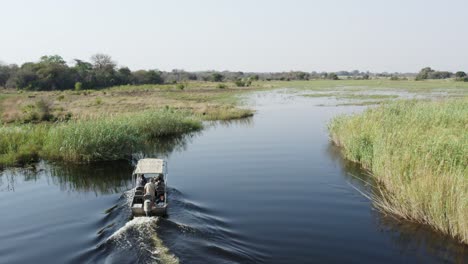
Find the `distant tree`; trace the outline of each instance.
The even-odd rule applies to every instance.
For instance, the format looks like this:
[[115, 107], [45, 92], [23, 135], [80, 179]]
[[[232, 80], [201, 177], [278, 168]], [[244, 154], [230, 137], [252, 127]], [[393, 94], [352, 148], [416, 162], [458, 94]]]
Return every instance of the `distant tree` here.
[[118, 69], [117, 74], [118, 84], [122, 85], [129, 84], [133, 82], [133, 76], [131, 70], [127, 67], [120, 67], [122, 68]]
[[148, 83], [153, 84], [161, 84], [165, 82], [161, 76], [160, 72], [155, 70], [149, 70], [147, 73], [148, 79]]
[[445, 71], [436, 71], [429, 73], [428, 79], [443, 79], [450, 78], [453, 74], [451, 72]]
[[39, 63], [36, 64], [36, 73], [38, 77], [38, 81], [35, 86], [41, 90], [61, 90], [73, 87], [74, 82], [74, 78], [73, 73], [68, 66], [61, 56], [57, 55], [53, 55], [51, 56], [41, 56]]
[[115, 68], [116, 68], [116, 64], [109, 55], [101, 54], [94, 54], [91, 58], [93, 65], [93, 73], [95, 80], [95, 87], [106, 87], [118, 84], [118, 79]]
[[458, 78], [462, 78], [467, 77], [467, 74], [466, 73], [462, 71], [459, 71], [455, 73], [455, 77]]
[[327, 76], [328, 79], [333, 80], [339, 80], [338, 75], [335, 73], [329, 73]]
[[104, 54], [99, 53], [92, 56], [91, 55], [91, 60], [95, 69], [115, 69], [116, 65], [116, 63], [112, 60], [111, 56]]
[[212, 80], [215, 82], [219, 82], [223, 81], [224, 77], [222, 74], [218, 73], [213, 73], [212, 76]]
[[164, 79], [162, 77], [159, 71], [153, 70], [145, 71], [147, 70], [140, 70], [132, 73], [134, 82], [136, 84], [160, 84], [164, 83]]
[[27, 62], [22, 65], [21, 66], [16, 72], [16, 73], [9, 78], [6, 84], [7, 87], [22, 89], [33, 89], [33, 87], [35, 87], [38, 80], [39, 79], [37, 74], [36, 73], [36, 64], [31, 62]]
[[0, 63], [0, 87], [5, 87], [7, 82], [10, 78], [12, 76], [13, 76], [18, 69], [18, 66], [16, 65], [5, 65]]
[[295, 77], [299, 80], [303, 80], [308, 79], [308, 74], [304, 72], [298, 72], [294, 75], [296, 75]]
[[426, 67], [420, 70], [420, 71], [415, 78], [415, 80], [424, 80], [429, 78], [429, 74], [435, 71], [429, 67]]
[[82, 86], [87, 89], [96, 87], [95, 86], [95, 78], [92, 64], [78, 59], [75, 59], [75, 64], [73, 68], [72, 66], [72, 69], [75, 73], [75, 81], [82, 83]]

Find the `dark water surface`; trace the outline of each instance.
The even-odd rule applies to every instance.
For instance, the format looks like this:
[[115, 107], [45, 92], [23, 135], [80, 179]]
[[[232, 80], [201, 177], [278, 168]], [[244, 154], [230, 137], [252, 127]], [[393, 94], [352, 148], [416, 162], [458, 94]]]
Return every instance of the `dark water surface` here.
[[71, 166], [41, 162], [35, 168], [5, 170], [0, 175], [0, 263], [229, 263], [465, 263], [468, 259], [468, 248], [425, 227], [397, 220], [374, 211], [370, 202], [355, 189], [371, 192], [369, 177], [356, 166], [343, 160], [338, 150], [329, 143], [326, 127], [327, 121], [336, 114], [362, 111], [362, 107], [318, 107], [328, 99], [296, 97], [279, 92], [258, 93], [252, 97], [258, 111], [253, 118], [240, 121], [213, 124], [202, 132], [187, 137], [163, 141], [137, 156], [166, 156], [169, 164], [170, 209], [168, 218], [137, 218], [132, 220], [128, 206], [131, 184], [132, 163], [124, 161], [91, 165]]

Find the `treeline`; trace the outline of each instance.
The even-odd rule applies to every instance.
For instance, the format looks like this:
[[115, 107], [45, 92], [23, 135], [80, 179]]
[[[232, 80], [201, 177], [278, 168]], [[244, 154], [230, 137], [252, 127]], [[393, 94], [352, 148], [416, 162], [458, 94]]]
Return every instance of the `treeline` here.
[[441, 79], [454, 78], [458, 81], [463, 81], [468, 82], [468, 78], [466, 73], [462, 71], [458, 71], [455, 73], [450, 72], [446, 71], [436, 71], [429, 67], [425, 67], [416, 75], [415, 80], [437, 79]]
[[361, 72], [357, 70], [351, 71], [327, 72], [307, 72], [299, 71], [268, 73], [217, 71], [210, 71], [190, 72], [175, 69], [169, 72], [154, 70], [144, 70], [132, 71], [127, 67], [118, 67], [116, 62], [108, 55], [102, 54], [96, 54], [91, 57], [90, 61], [75, 59], [71, 65], [67, 64], [62, 57], [55, 55], [41, 57], [39, 61], [25, 63], [20, 66], [14, 64], [10, 65], [0, 64], [0, 87], [14, 88], [28, 90], [39, 90], [96, 89], [119, 85], [127, 85], [175, 83], [190, 81], [234, 82], [239, 86], [249, 86], [251, 82], [259, 80], [268, 81], [280, 80], [280, 81], [326, 79], [334, 80], [345, 79], [352, 79], [363, 80], [375, 78], [388, 78], [395, 80], [414, 78], [418, 80], [430, 79], [455, 78], [461, 81], [468, 81], [467, 75], [463, 72], [454, 73], [435, 71], [428, 67], [421, 70], [420, 74], [402, 73], [379, 73]]
[[61, 57], [57, 55], [41, 57], [38, 62], [28, 62], [21, 65], [20, 67], [16, 65], [0, 65], [0, 86], [11, 88], [34, 90], [62, 90], [75, 88], [76, 89], [91, 89], [107, 87], [116, 85], [133, 84], [159, 84], [164, 82], [160, 72], [155, 70], [142, 70], [133, 72], [127, 67], [123, 67], [117, 68], [117, 64], [112, 60], [110, 56], [102, 54], [97, 54], [91, 57], [91, 62], [75, 59], [73, 66], [69, 66]]

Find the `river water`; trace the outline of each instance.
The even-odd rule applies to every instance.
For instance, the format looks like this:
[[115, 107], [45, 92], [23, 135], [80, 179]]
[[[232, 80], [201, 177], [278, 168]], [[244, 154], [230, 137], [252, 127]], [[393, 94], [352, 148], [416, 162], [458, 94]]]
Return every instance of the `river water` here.
[[0, 173], [0, 263], [273, 263], [466, 263], [468, 259], [468, 247], [436, 233], [429, 228], [392, 218], [373, 210], [372, 204], [360, 192], [372, 192], [372, 179], [357, 166], [342, 159], [339, 150], [329, 142], [326, 125], [334, 115], [362, 111], [365, 107], [353, 106], [322, 106], [333, 104], [332, 99], [322, 98], [305, 98], [281, 91], [256, 93], [250, 98], [258, 112], [253, 118], [230, 122], [208, 124], [205, 130], [188, 136], [159, 142], [135, 157], [163, 157], [168, 159], [169, 171], [168, 181], [170, 209], [166, 218], [131, 218], [128, 202], [131, 194], [131, 174], [135, 161], [112, 162], [89, 165], [74, 165], [52, 164], [43, 161], [28, 169], [8, 169]]

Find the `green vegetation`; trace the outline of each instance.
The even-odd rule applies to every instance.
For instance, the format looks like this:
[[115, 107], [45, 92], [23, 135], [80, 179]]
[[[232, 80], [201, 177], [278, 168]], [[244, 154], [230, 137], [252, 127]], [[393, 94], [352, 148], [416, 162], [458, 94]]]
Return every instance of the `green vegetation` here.
[[121, 115], [113, 117], [104, 117], [64, 122], [59, 124], [51, 125], [47, 124], [33, 125], [13, 125], [0, 127], [0, 166], [15, 165], [21, 165], [42, 158], [53, 160], [61, 160], [71, 162], [87, 162], [105, 160], [116, 160], [126, 158], [146, 143], [161, 137], [177, 135], [201, 129], [201, 123], [186, 112], [176, 111], [169, 109], [157, 111], [147, 111], [131, 115]]
[[376, 207], [386, 212], [403, 218], [430, 225], [434, 228], [463, 242], [468, 244], [468, 136], [467, 132], [468, 108], [468, 98], [459, 99], [448, 99], [440, 101], [399, 101], [366, 110], [364, 113], [350, 116], [340, 116], [333, 119], [329, 125], [332, 141], [343, 148], [344, 155], [349, 159], [372, 171], [379, 184], [373, 196]]
[[430, 68], [431, 67], [427, 67], [422, 69], [421, 70], [415, 78], [415, 80], [435, 79], [446, 79], [452, 77], [453, 74], [451, 72], [445, 71], [436, 71]]

